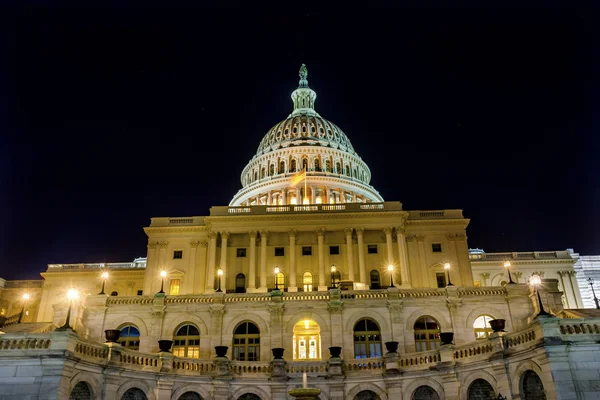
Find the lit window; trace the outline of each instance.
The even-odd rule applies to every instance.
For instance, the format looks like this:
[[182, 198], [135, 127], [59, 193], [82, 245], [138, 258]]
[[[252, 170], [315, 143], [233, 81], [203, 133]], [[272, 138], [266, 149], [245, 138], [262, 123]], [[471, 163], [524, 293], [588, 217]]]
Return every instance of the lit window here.
[[304, 256], [308, 256], [312, 255], [312, 247], [310, 246], [303, 246], [302, 249], [302, 255]]
[[236, 253], [237, 257], [239, 258], [246, 257], [246, 248], [237, 248]]
[[281, 273], [276, 274], [275, 278], [276, 278], [278, 288], [281, 290], [285, 287], [285, 279], [284, 274], [280, 272]]
[[182, 259], [182, 255], [183, 251], [181, 250], [174, 250], [173, 255], [173, 259]]
[[381, 334], [378, 326], [373, 320], [365, 318], [357, 322], [354, 327], [354, 351], [356, 359], [365, 358], [381, 357]]
[[377, 254], [378, 252], [378, 246], [375, 244], [371, 244], [373, 245], [368, 245], [368, 254]]
[[237, 361], [259, 361], [260, 349], [260, 332], [256, 325], [250, 322], [243, 322], [235, 329], [233, 337], [233, 350], [232, 348], [233, 359]]
[[330, 255], [339, 255], [339, 246], [331, 246], [329, 247], [330, 251]]
[[303, 284], [304, 290], [305, 292], [309, 292], [312, 291], [313, 281], [312, 273], [308, 272], [305, 272], [303, 275]]
[[193, 325], [184, 325], [177, 330], [174, 337], [173, 346], [173, 355], [177, 357], [199, 358], [200, 340], [199, 332], [197, 327]]
[[417, 352], [433, 350], [440, 346], [441, 343], [440, 338], [440, 330], [439, 325], [436, 320], [429, 316], [425, 316], [420, 318], [415, 322], [414, 327], [415, 348]]
[[284, 247], [276, 247], [274, 250], [274, 255], [279, 257], [280, 256], [284, 256]]
[[170, 283], [170, 287], [169, 294], [172, 295], [178, 295], [180, 290], [180, 279], [172, 279]]
[[491, 316], [487, 315], [482, 315], [475, 319], [473, 326], [476, 339], [485, 339], [489, 337], [489, 334], [493, 332], [489, 324], [489, 322], [495, 318]]
[[432, 252], [442, 252], [442, 248], [441, 243], [433, 243], [431, 244], [432, 250]]
[[133, 350], [139, 350], [140, 337], [140, 333], [137, 327], [131, 325], [120, 328], [121, 333], [118, 342], [120, 344], [124, 347]]

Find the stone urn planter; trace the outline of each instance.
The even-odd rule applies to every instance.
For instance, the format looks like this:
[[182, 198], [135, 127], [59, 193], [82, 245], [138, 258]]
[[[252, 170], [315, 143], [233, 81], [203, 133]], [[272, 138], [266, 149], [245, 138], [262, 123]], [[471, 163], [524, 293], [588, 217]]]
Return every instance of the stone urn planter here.
[[501, 332], [505, 332], [504, 327], [505, 329], [505, 319], [496, 319], [489, 321], [490, 326], [492, 329], [494, 333]]
[[117, 342], [120, 337], [120, 335], [121, 331], [117, 329], [108, 329], [110, 330], [105, 330], [105, 334], [106, 342], [108, 343], [112, 343]]
[[284, 348], [271, 348], [274, 359], [283, 359]]
[[396, 353], [398, 349], [399, 342], [395, 341], [388, 341], [390, 342], [385, 342], [386, 349], [388, 353]]
[[440, 334], [440, 338], [443, 346], [444, 345], [452, 344], [453, 340], [454, 333], [452, 332], [443, 332], [441, 333]]
[[160, 352], [170, 352], [173, 342], [172, 340], [158, 340]]
[[329, 347], [330, 355], [330, 357], [334, 358], [335, 357], [340, 357], [342, 349], [342, 347], [338, 346], [331, 346], [333, 347]]
[[228, 346], [215, 346], [214, 349], [215, 347], [216, 356], [219, 357], [226, 357], [227, 349], [228, 351]]

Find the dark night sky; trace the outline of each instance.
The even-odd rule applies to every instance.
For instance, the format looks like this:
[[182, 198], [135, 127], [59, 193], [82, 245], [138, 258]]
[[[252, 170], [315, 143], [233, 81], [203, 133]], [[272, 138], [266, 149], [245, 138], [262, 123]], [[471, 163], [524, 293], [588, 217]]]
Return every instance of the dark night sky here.
[[129, 261], [146, 253], [146, 237], [142, 230], [153, 216], [207, 215], [211, 205], [226, 205], [241, 186], [239, 175], [268, 129], [291, 112], [290, 94], [297, 86], [299, 64], [307, 63], [310, 85], [318, 93], [316, 111], [342, 128], [373, 172], [372, 184], [386, 200], [400, 200], [406, 209], [461, 208], [472, 221], [468, 229], [469, 245], [489, 252], [574, 249], [583, 254], [600, 254], [598, 98], [598, 50], [594, 25], [598, 20], [596, 10], [559, 8], [479, 9], [424, 8], [348, 11], [333, 10], [256, 12], [191, 8], [62, 8], [30, 5], [3, 11], [0, 80], [0, 277], [11, 279], [37, 278], [49, 263]]

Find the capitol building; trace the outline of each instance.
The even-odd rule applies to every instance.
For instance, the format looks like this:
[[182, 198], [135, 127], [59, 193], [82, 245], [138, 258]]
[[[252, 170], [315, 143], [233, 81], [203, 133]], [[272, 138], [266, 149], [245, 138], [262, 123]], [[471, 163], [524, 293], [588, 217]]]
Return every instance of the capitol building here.
[[213, 206], [205, 216], [154, 217], [144, 231], [148, 238], [147, 255], [132, 262], [114, 263], [50, 264], [39, 281], [0, 281], [0, 323], [0, 399], [247, 400], [294, 399], [288, 392], [304, 385], [320, 389], [320, 400], [531, 399], [600, 399], [600, 311], [588, 308], [592, 297], [581, 290], [574, 253], [570, 250], [493, 253], [469, 248], [467, 238], [468, 221], [461, 210], [405, 210], [399, 201], [386, 201], [371, 183], [371, 171], [342, 129], [316, 112], [317, 93], [309, 87], [307, 68], [301, 66], [299, 86], [291, 95], [292, 112], [268, 131], [241, 174], [241, 187], [228, 205]]

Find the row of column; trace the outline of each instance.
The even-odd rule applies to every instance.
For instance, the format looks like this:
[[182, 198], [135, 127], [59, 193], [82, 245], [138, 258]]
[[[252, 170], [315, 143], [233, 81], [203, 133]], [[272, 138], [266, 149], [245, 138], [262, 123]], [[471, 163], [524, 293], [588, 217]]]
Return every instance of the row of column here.
[[[297, 204], [304, 204], [304, 200], [307, 199], [309, 204], [319, 204], [321, 203], [327, 204], [331, 203], [338, 204], [349, 202], [355, 203], [359, 201], [365, 202], [364, 196], [353, 192], [347, 192], [338, 188], [334, 189], [317, 187], [313, 186], [308, 186], [310, 195], [304, 192], [304, 187], [300, 185], [295, 188], [285, 188], [273, 191], [269, 191], [266, 195], [265, 205], [287, 205], [293, 200], [287, 198], [289, 194], [293, 194]], [[248, 205], [254, 204], [261, 205], [260, 199], [265, 195], [260, 195], [247, 200]], [[317, 202], [318, 198], [317, 191], [321, 197], [320, 202]], [[351, 201], [347, 201], [347, 195], [351, 196]]]
[[[393, 272], [396, 282], [400, 281], [403, 287], [410, 287], [410, 280], [406, 247], [406, 240], [403, 227], [385, 228], [383, 231], [386, 237], [387, 264], [394, 267]], [[249, 262], [247, 289], [250, 292], [258, 290], [260, 292], [267, 290], [267, 245], [268, 231], [262, 230], [260, 234], [261, 241], [260, 246], [260, 279], [259, 288], [256, 288], [256, 243], [257, 231], [250, 231]], [[355, 273], [353, 243], [353, 233], [356, 232], [358, 249], [359, 283], [367, 284], [367, 275], [364, 251], [364, 228], [345, 228], [346, 249], [348, 276], [349, 281], [356, 281]], [[215, 277], [217, 232], [210, 232], [208, 245], [206, 291], [212, 291]], [[297, 291], [296, 252], [296, 242], [297, 232], [294, 228], [288, 231], [289, 237], [289, 280], [288, 291]], [[327, 290], [326, 280], [325, 253], [324, 242], [325, 232], [323, 228], [316, 231], [317, 237], [317, 243], [319, 290]], [[226, 287], [227, 265], [227, 244], [229, 236], [229, 232], [221, 232], [221, 248], [220, 267], [223, 272], [221, 283], [222, 287]], [[392, 236], [394, 230], [397, 237], [397, 246], [398, 262], [396, 262]], [[399, 264], [400, 279], [396, 278]]]

